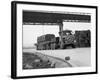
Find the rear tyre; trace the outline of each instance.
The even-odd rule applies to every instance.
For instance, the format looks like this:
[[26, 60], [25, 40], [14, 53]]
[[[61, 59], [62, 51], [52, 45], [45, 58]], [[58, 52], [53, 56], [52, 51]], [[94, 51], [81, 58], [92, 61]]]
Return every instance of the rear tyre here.
[[75, 48], [75, 46], [76, 45], [72, 44], [72, 48]]

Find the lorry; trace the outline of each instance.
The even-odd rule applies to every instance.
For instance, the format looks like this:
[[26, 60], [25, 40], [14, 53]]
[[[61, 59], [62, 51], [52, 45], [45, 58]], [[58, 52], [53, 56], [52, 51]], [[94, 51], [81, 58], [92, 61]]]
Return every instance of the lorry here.
[[66, 49], [70, 47], [72, 48], [79, 47], [90, 47], [91, 46], [91, 42], [90, 38], [91, 40], [90, 34], [90, 30], [75, 31], [74, 35], [71, 30], [64, 30], [59, 32], [59, 36], [57, 37], [56, 38], [54, 34], [48, 34], [42, 35], [37, 38], [37, 43], [34, 45], [36, 45], [36, 49], [39, 50], [49, 50], [52, 49], [50, 50], [61, 49]]

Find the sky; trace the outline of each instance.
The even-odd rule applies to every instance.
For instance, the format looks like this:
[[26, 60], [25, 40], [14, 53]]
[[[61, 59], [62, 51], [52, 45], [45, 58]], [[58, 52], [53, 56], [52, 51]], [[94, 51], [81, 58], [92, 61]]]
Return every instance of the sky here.
[[[23, 47], [34, 47], [34, 45], [37, 41], [37, 37], [42, 35], [49, 34], [55, 34], [55, 36], [59, 36], [58, 31], [59, 33], [59, 26], [57, 25], [23, 25]], [[91, 23], [87, 23], [75, 22], [63, 22], [63, 28], [64, 30], [68, 29], [73, 31], [78, 30], [91, 30]]]
[[37, 37], [42, 35], [49, 34], [55, 34], [55, 36], [60, 36], [58, 35], [59, 29], [58, 25], [23, 25], [23, 46], [26, 47], [30, 47], [35, 45], [33, 44], [37, 42]]

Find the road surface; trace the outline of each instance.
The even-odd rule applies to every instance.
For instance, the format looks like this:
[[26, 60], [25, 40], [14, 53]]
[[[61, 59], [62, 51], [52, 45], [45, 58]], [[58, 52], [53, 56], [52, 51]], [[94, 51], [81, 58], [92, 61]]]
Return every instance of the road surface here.
[[57, 50], [42, 50], [28, 49], [23, 49], [23, 52], [37, 52], [47, 55], [55, 57], [66, 61], [65, 58], [65, 57], [69, 56], [70, 58], [70, 60], [68, 61], [72, 66], [77, 67], [91, 66], [91, 48], [73, 48], [75, 49], [71, 49]]

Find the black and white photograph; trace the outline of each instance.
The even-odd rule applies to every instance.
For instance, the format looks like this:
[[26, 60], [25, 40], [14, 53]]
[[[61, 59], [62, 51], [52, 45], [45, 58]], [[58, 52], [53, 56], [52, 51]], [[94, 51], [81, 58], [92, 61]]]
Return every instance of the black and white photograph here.
[[[16, 26], [16, 49], [16, 55], [13, 59], [15, 60], [15, 66], [13, 67], [17, 69], [11, 72], [16, 72], [14, 76], [15, 77], [26, 77], [33, 76], [33, 77], [37, 76], [41, 76], [60, 75], [66, 75], [70, 74], [71, 75], [75, 74], [88, 73], [96, 73], [96, 53], [96, 28], [97, 30], [96, 21], [96, 11], [97, 7], [95, 6], [90, 6], [64, 5], [56, 4], [30, 3], [32, 2], [28, 3], [13, 2], [13, 12], [15, 22], [13, 20], [13, 26]], [[15, 13], [14, 11], [15, 7], [16, 9]], [[14, 52], [12, 56], [14, 56]]]
[[66, 13], [48, 12], [49, 13], [44, 12], [26, 11], [23, 10], [23, 36], [23, 48], [22, 46], [23, 54], [23, 69], [32, 69], [53, 68], [74, 67], [78, 67], [91, 66], [91, 14], [89, 13], [75, 13], [75, 14], [71, 12]]

